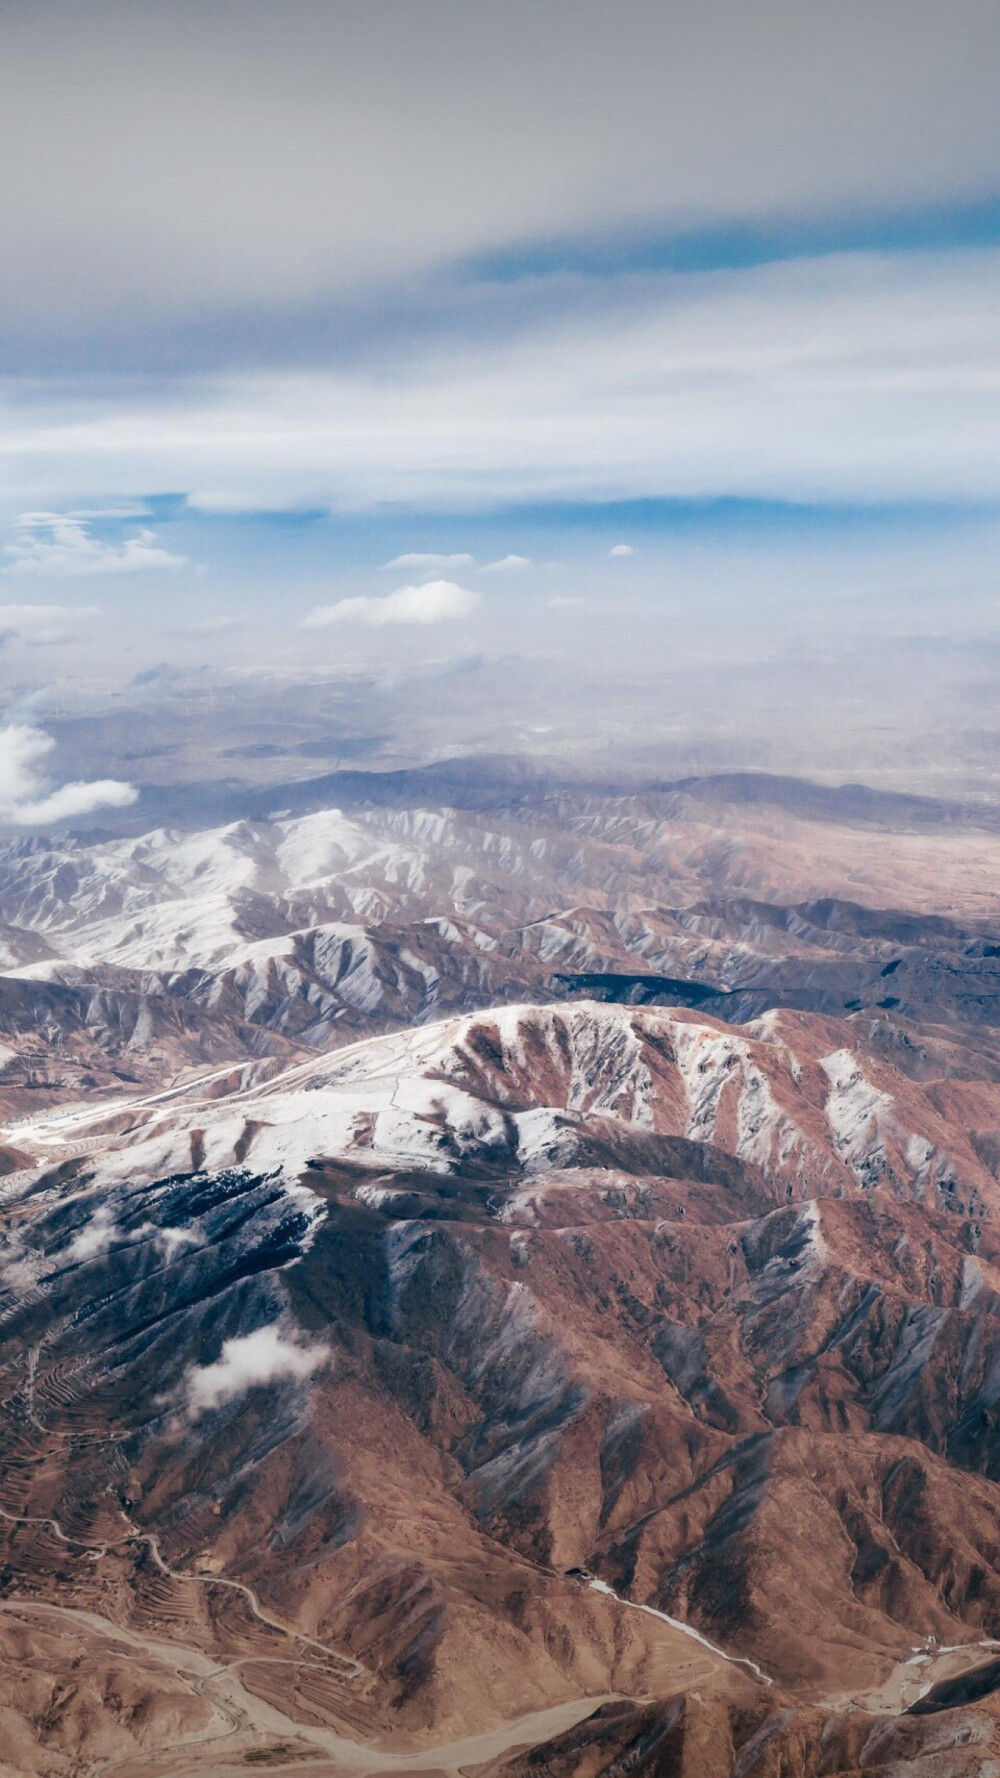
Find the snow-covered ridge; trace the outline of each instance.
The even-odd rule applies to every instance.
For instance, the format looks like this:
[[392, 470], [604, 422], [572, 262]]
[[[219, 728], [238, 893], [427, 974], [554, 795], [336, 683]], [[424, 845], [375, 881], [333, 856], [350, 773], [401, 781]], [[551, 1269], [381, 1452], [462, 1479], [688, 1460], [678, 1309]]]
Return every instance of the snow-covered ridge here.
[[[20, 1044], [22, 1062], [0, 1080], [6, 1105], [27, 1111], [53, 1054], [71, 1061], [52, 1086], [73, 1093], [74, 1077], [112, 1091], [118, 1066], [151, 1082], [210, 1059], [289, 1055], [289, 1046], [326, 1050], [358, 1036], [418, 1025], [483, 1007], [573, 999], [580, 990], [624, 998], [710, 1005], [730, 1020], [747, 1021], [771, 1004], [809, 1007], [836, 1017], [861, 1008], [917, 1019], [989, 1024], [995, 1015], [1000, 963], [958, 925], [866, 910], [830, 899], [783, 905], [783, 845], [744, 829], [731, 811], [712, 825], [666, 803], [657, 819], [634, 798], [598, 798], [482, 810], [361, 806], [286, 819], [241, 821], [195, 834], [160, 830], [135, 838], [90, 842], [68, 838], [0, 843], [0, 1037]], [[800, 1141], [771, 1068], [747, 1074], [731, 1141], [762, 1165], [789, 1162]], [[685, 1079], [706, 1133], [727, 1128], [737, 1102], [706, 1062], [704, 1080]], [[640, 1108], [646, 1090], [637, 1074], [628, 1088]], [[802, 874], [802, 853], [793, 846], [784, 863]], [[943, 1165], [931, 1138], [930, 1184]], [[830, 1052], [853, 1046], [843, 1032], [826, 1044]], [[778, 896], [773, 903], [753, 898], [751, 883]]]
[[22, 1122], [7, 1136], [40, 1165], [79, 1151], [103, 1178], [156, 1178], [194, 1168], [211, 1171], [244, 1164], [294, 1180], [315, 1163], [344, 1160], [366, 1171], [421, 1167], [444, 1173], [487, 1164], [526, 1173], [571, 1163], [583, 1130], [671, 1136], [714, 1147], [748, 1165], [778, 1201], [876, 1189], [955, 1206], [992, 1203], [998, 1190], [963, 1133], [944, 1122], [923, 1089], [889, 1069], [825, 1047], [825, 1023], [792, 1014], [738, 1031], [692, 1011], [576, 1002], [569, 1006], [511, 1006], [363, 1041], [275, 1072], [273, 1066], [235, 1075], [216, 1070], [185, 1088], [124, 1101], [113, 1109], [86, 1106]]

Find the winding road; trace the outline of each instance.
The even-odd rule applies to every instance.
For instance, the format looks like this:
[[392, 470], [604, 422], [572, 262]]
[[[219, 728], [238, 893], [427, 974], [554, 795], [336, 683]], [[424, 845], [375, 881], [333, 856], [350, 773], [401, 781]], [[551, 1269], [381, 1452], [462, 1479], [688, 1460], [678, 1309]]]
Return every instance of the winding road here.
[[163, 1558], [156, 1535], [133, 1528], [122, 1537], [92, 1544], [68, 1535], [56, 1519], [12, 1514], [0, 1506], [0, 1518], [12, 1523], [48, 1527], [59, 1541], [69, 1547], [79, 1549], [99, 1558], [114, 1549], [137, 1543], [146, 1545], [159, 1571], [169, 1578], [233, 1591], [245, 1598], [255, 1619], [265, 1626], [321, 1653], [330, 1671], [336, 1670], [338, 1678], [356, 1679], [368, 1675], [368, 1669], [354, 1658], [341, 1655], [300, 1630], [273, 1617], [262, 1608], [254, 1591], [246, 1584], [223, 1577], [173, 1569]]

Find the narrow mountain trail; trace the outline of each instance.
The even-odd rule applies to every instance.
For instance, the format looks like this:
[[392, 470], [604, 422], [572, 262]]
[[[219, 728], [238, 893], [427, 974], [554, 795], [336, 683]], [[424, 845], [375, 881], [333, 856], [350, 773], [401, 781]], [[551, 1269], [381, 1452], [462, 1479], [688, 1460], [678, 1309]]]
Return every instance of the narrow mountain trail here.
[[[940, 1681], [959, 1677], [979, 1665], [982, 1652], [1000, 1652], [1000, 1640], [988, 1638], [972, 1642], [940, 1646], [932, 1644], [916, 1647], [907, 1659], [898, 1663], [880, 1684], [865, 1692], [855, 1691], [826, 1696], [821, 1701], [823, 1708], [835, 1710], [856, 1710], [878, 1715], [897, 1715], [922, 1698]], [[592, 1589], [615, 1599], [625, 1608], [645, 1613], [659, 1619], [693, 1640], [727, 1663], [744, 1666], [768, 1688], [775, 1683], [752, 1658], [732, 1655], [705, 1637], [695, 1628], [652, 1607], [633, 1602], [616, 1593], [606, 1582], [591, 1578], [588, 1583]]]
[[712, 1642], [695, 1628], [653, 1607], [632, 1601], [619, 1594], [607, 1583], [592, 1577], [588, 1583], [592, 1590], [612, 1598], [624, 1608], [651, 1616], [690, 1638], [724, 1662], [746, 1668], [765, 1686], [771, 1687], [774, 1681], [750, 1658], [730, 1654]]
[[[109, 1098], [15, 1118], [0, 1125], [0, 1136], [21, 1142], [35, 1142], [42, 1148], [74, 1146], [77, 1133], [111, 1118], [181, 1102], [195, 1107], [201, 1103], [216, 1104], [215, 1098], [204, 1100], [204, 1090], [221, 1080], [239, 1073], [242, 1064], [237, 1058], [220, 1067], [172, 1080], [168, 1086], [155, 1091]], [[227, 1104], [237, 1105], [272, 1090], [282, 1090], [315, 1072], [323, 1057], [318, 1051], [225, 1095]], [[381, 1035], [365, 1037], [327, 1052], [336, 1056], [338, 1064], [383, 1041]], [[438, 1021], [443, 1027], [455, 1021]]]
[[243, 1583], [223, 1577], [172, 1568], [163, 1557], [156, 1534], [133, 1529], [122, 1537], [95, 1544], [69, 1536], [55, 1518], [15, 1515], [0, 1507], [0, 1518], [12, 1523], [48, 1527], [62, 1544], [100, 1558], [111, 1550], [138, 1543], [146, 1545], [158, 1570], [168, 1578], [232, 1591], [245, 1598], [255, 1619], [264, 1626], [319, 1652], [340, 1678], [356, 1679], [371, 1676], [363, 1664], [352, 1657], [342, 1656], [314, 1638], [272, 1616], [263, 1609], [253, 1589]]
[[167, 1087], [152, 1093], [103, 1099], [97, 1102], [13, 1119], [0, 1126], [0, 1134], [15, 1139], [31, 1139], [43, 1146], [62, 1145], [71, 1141], [74, 1132], [131, 1110], [140, 1110], [195, 1095], [202, 1089], [236, 1072], [241, 1064], [233, 1060], [222, 1067], [186, 1080], [174, 1081]]

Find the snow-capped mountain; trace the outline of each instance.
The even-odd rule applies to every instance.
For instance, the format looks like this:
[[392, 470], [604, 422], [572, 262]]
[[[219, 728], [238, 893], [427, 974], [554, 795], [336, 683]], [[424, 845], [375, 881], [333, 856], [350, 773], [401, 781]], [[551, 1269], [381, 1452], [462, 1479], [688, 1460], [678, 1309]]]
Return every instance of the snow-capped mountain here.
[[[723, 1772], [899, 1771], [915, 1760], [969, 1778], [992, 1741], [1000, 1497], [1000, 1089], [991, 997], [996, 945], [983, 907], [899, 912], [832, 895], [763, 900], [732, 882], [751, 837], [736, 818], [709, 843], [679, 818], [590, 806], [510, 812], [356, 810], [129, 841], [18, 843], [5, 852], [0, 1290], [0, 1520], [6, 1593], [0, 1603], [0, 1736], [27, 1772], [92, 1772], [228, 1775], [251, 1763], [342, 1771], [654, 1771], [667, 1735], [676, 1772], [724, 1747]], [[800, 838], [773, 837], [770, 893]]]
[[[805, 1015], [776, 1012], [739, 1029], [691, 1011], [579, 1003], [567, 1006], [514, 1006], [356, 1043], [281, 1069], [272, 1061], [210, 1071], [172, 1089], [18, 1120], [6, 1132], [24, 1160], [91, 1155], [101, 1184], [122, 1176], [147, 1181], [194, 1166], [212, 1171], [243, 1165], [297, 1180], [308, 1167], [339, 1162], [366, 1171], [412, 1168], [454, 1173], [471, 1166], [534, 1175], [575, 1164], [592, 1151], [655, 1159], [660, 1138], [680, 1141], [693, 1155], [727, 1155], [747, 1169], [768, 1202], [872, 1190], [974, 1217], [1000, 1204], [1000, 1187], [980, 1154], [987, 1136], [1000, 1132], [1000, 1085], [953, 1080], [944, 1091], [915, 1083], [872, 1052], [854, 1047], [851, 1026]], [[981, 1119], [978, 1145], [966, 1125]]]
[[[998, 1000], [1000, 954], [990, 917], [996, 910], [972, 864], [998, 850], [992, 835], [972, 835], [941, 870], [951, 913], [907, 913], [868, 904], [864, 868], [887, 837], [862, 826], [816, 837], [788, 815], [713, 808], [676, 795], [660, 798], [520, 798], [513, 811], [371, 806], [184, 834], [159, 831], [137, 840], [12, 842], [0, 849], [0, 915], [3, 947], [0, 1039], [11, 1053], [0, 1077], [0, 1103], [10, 1111], [160, 1078], [182, 1067], [265, 1053], [281, 1058], [483, 1007], [588, 994], [611, 1000], [694, 1005], [730, 1020], [746, 1020], [776, 1005], [837, 1015], [870, 1012], [890, 1035], [899, 1018], [990, 1027]], [[804, 872], [805, 839], [821, 852], [852, 854], [848, 897], [804, 895], [825, 863]], [[910, 899], [922, 898], [938, 834], [910, 834]], [[772, 900], [746, 893], [752, 875]]]

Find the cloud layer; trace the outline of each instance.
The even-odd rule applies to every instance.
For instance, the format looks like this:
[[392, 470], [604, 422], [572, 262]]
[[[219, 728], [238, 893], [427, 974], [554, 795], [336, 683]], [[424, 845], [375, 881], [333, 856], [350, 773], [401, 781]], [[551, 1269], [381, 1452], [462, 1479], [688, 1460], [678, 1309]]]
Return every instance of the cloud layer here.
[[997, 9], [989, 0], [843, 0], [835, 7], [794, 0], [700, 0], [585, 0], [431, 1], [350, 8], [308, 0], [242, 0], [237, 31], [227, 9], [181, 0], [166, 8], [52, 0], [43, 6], [7, 9], [0, 81], [0, 144], [8, 175], [0, 205], [5, 270], [0, 331], [70, 353], [83, 340], [130, 352], [167, 326], [211, 316], [221, 354], [236, 317], [255, 312], [261, 347], [295, 306], [322, 312], [334, 291], [410, 279], [448, 261], [587, 228], [777, 215], [805, 207], [828, 216], [995, 190]]
[[[792, 0], [546, 0], [431, 0], [348, 7], [321, 0], [241, 0], [239, 31], [222, 7], [49, 1], [7, 11], [0, 79], [2, 278], [0, 282], [0, 564], [12, 596], [0, 638], [18, 699], [43, 660], [26, 649], [83, 634], [87, 617], [15, 603], [32, 589], [55, 602], [78, 577], [115, 613], [99, 663], [128, 654], [132, 677], [149, 668], [169, 572], [171, 628], [156, 650], [212, 653], [204, 611], [180, 569], [211, 555], [214, 584], [248, 627], [213, 646], [232, 665], [311, 649], [318, 628], [376, 637], [468, 618], [483, 587], [477, 646], [522, 647], [548, 594], [517, 550], [571, 564], [579, 508], [597, 509], [599, 571], [553, 596], [597, 614], [602, 571], [621, 601], [654, 595], [655, 545], [631, 503], [663, 501], [899, 510], [961, 510], [1000, 505], [1000, 408], [992, 366], [1000, 359], [1000, 115], [995, 96], [1000, 17], [994, 0], [844, 0], [836, 6]], [[86, 785], [20, 798], [30, 808], [88, 796]], [[620, 535], [642, 549], [631, 565], [607, 560]], [[733, 605], [745, 594], [726, 563]]]
[[530, 558], [514, 553], [510, 553], [496, 560], [484, 564], [480, 571], [484, 573], [496, 573], [519, 572], [532, 566]]
[[[68, 503], [80, 487], [111, 486], [123, 497], [173, 487], [227, 487], [242, 508], [435, 509], [457, 512], [528, 501], [732, 496], [796, 501], [1000, 500], [1000, 408], [987, 367], [1000, 357], [999, 252], [845, 256], [707, 275], [613, 279], [600, 308], [550, 326], [544, 307], [514, 339], [458, 342], [395, 367], [234, 378], [177, 387], [158, 404], [123, 391], [115, 408], [79, 392], [48, 405], [0, 400], [0, 419], [9, 442], [6, 473], [21, 497]], [[14, 559], [28, 570], [88, 567], [90, 555], [75, 533], [68, 544], [30, 538]], [[441, 573], [434, 557], [417, 558], [420, 570]]]

